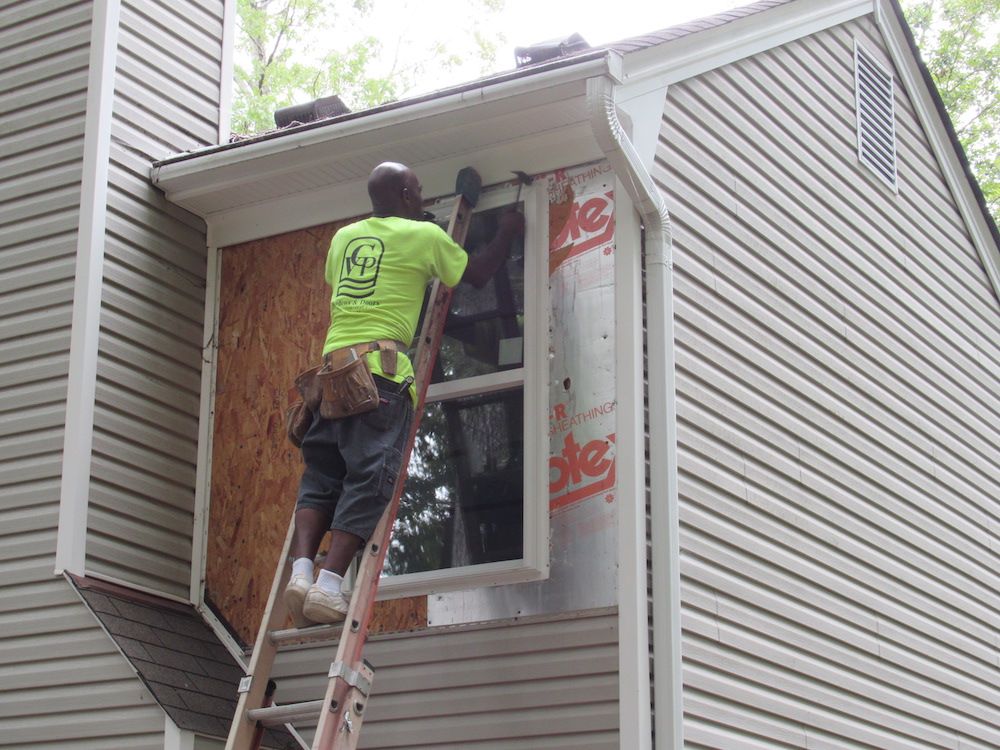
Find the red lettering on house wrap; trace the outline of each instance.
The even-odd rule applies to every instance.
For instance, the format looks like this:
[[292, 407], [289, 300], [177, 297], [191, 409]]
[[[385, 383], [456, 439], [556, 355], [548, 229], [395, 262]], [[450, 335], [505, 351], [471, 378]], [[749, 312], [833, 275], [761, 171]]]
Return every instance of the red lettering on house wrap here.
[[581, 202], [574, 201], [566, 221], [558, 236], [551, 243], [554, 252], [566, 249], [565, 255], [560, 258], [560, 262], [594, 248], [611, 242], [614, 234], [615, 223], [614, 214], [613, 190], [587, 198]]
[[550, 510], [561, 508], [610, 489], [615, 485], [615, 434], [609, 434], [605, 438], [592, 440], [581, 445], [576, 440], [572, 432], [566, 435], [560, 454], [549, 456], [549, 478]]

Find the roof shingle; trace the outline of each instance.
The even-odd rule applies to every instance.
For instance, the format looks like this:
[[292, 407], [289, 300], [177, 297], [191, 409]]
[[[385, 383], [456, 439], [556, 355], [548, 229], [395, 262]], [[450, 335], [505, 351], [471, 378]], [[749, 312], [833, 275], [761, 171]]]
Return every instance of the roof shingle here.
[[[236, 707], [237, 697], [236, 688], [244, 672], [194, 607], [122, 587], [90, 579], [70, 576], [78, 592], [133, 667], [152, 695], [179, 728], [218, 737], [226, 737]], [[265, 745], [275, 748], [299, 748], [298, 744], [287, 732], [267, 730]]]

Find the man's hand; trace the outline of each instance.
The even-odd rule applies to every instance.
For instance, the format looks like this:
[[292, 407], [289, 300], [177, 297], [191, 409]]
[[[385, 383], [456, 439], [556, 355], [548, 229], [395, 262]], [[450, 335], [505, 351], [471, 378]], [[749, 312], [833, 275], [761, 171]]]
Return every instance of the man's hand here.
[[483, 288], [507, 259], [513, 242], [524, 235], [525, 227], [525, 220], [523, 214], [511, 208], [498, 218], [498, 229], [492, 241], [481, 251], [470, 257], [462, 279], [477, 288]]
[[504, 233], [512, 238], [517, 237], [523, 237], [525, 228], [525, 220], [523, 215], [515, 209], [511, 209], [500, 216], [498, 224], [498, 233]]

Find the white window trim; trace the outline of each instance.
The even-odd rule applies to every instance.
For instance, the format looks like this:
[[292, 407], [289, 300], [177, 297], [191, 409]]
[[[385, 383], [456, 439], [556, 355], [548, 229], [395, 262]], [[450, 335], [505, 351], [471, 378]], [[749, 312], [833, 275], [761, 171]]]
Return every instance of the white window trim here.
[[[380, 580], [378, 600], [545, 579], [549, 573], [549, 522], [547, 408], [549, 286], [548, 281], [548, 204], [546, 191], [537, 185], [523, 187], [521, 193], [526, 223], [525, 245], [525, 295], [524, 367], [463, 380], [460, 384], [438, 384], [428, 387], [428, 399], [437, 401], [504, 389], [524, 383], [524, 555], [522, 559], [388, 577]], [[205, 367], [202, 374], [201, 413], [193, 543], [197, 551], [192, 569], [191, 600], [203, 606], [210, 498], [212, 442], [214, 438], [214, 406], [219, 308], [219, 255], [212, 237], [208, 261], [210, 282], [207, 287], [205, 335]], [[518, 192], [512, 188], [485, 191], [476, 208], [484, 210], [512, 203]], [[441, 216], [453, 202], [453, 197], [431, 206]], [[293, 498], [288, 499], [291, 514]]]
[[[444, 401], [470, 395], [494, 392], [523, 384], [524, 476], [523, 557], [519, 559], [384, 577], [380, 580], [378, 599], [389, 599], [545, 579], [549, 572], [549, 523], [547, 414], [548, 338], [548, 206], [546, 190], [534, 185], [522, 187], [520, 197], [524, 205], [526, 228], [524, 243], [525, 268], [524, 279], [524, 328], [523, 367], [469, 378], [452, 383], [435, 384], [428, 387], [427, 402]], [[518, 195], [514, 187], [485, 191], [475, 209], [488, 210], [513, 203]], [[429, 207], [438, 216], [448, 215], [454, 199], [446, 199]]]

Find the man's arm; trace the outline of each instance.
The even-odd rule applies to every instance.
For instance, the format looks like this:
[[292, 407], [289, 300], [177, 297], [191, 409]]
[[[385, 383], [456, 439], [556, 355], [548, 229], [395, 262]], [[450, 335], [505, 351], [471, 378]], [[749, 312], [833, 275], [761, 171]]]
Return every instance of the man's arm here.
[[498, 230], [492, 241], [482, 251], [470, 256], [461, 281], [469, 283], [478, 289], [482, 289], [508, 258], [513, 241], [524, 234], [524, 216], [513, 209], [500, 216]]

